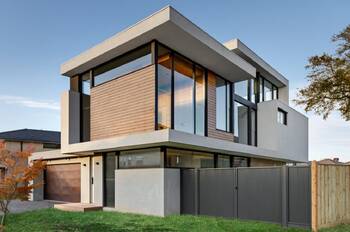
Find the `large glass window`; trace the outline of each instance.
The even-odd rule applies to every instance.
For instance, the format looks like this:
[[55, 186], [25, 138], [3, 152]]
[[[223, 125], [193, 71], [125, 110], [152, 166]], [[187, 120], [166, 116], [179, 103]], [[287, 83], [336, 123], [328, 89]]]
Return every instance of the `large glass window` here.
[[249, 159], [245, 157], [233, 157], [233, 160], [232, 167], [248, 167], [249, 165]]
[[94, 72], [94, 85], [98, 85], [126, 74], [131, 72], [142, 68], [152, 63], [151, 46], [147, 45], [121, 56], [114, 59], [94, 69], [93, 74]]
[[226, 131], [230, 132], [230, 109], [231, 95], [230, 90], [231, 92], [230, 84], [226, 81], [220, 77], [216, 77], [216, 127], [217, 129]]
[[278, 99], [278, 88], [275, 86], [273, 86], [273, 99]]
[[138, 150], [126, 151], [120, 152], [119, 159], [119, 167], [120, 169], [131, 168], [140, 168], [161, 167], [161, 162], [162, 158], [161, 157], [162, 152], [161, 154], [159, 147], [154, 149], [146, 149]]
[[273, 99], [272, 90], [272, 85], [269, 81], [265, 80], [264, 81], [264, 101], [268, 101]]
[[171, 149], [167, 149], [166, 155], [166, 159], [167, 167], [188, 168], [214, 168], [214, 155], [212, 154], [201, 152], [195, 152], [183, 150]]
[[199, 135], [203, 135], [204, 137], [205, 123], [205, 70], [197, 66], [195, 68], [195, 87], [196, 85], [195, 92], [196, 90], [195, 99], [195, 125], [195, 133]]
[[194, 95], [193, 64], [186, 60], [175, 55], [174, 66], [174, 129], [190, 133], [194, 133]]
[[234, 131], [234, 136], [237, 137], [238, 137], [238, 142], [244, 144], [248, 144], [248, 116], [249, 110], [248, 112], [248, 107], [237, 102], [235, 102], [234, 105]]
[[157, 64], [158, 72], [158, 129], [171, 128], [171, 87], [172, 65], [171, 52], [167, 49], [161, 46], [158, 46], [158, 66]]
[[243, 80], [245, 81], [242, 81], [234, 83], [234, 86], [235, 94], [243, 98], [248, 100], [248, 80]]
[[220, 155], [218, 155], [217, 162], [217, 167], [220, 168], [226, 168], [230, 167], [230, 156]]

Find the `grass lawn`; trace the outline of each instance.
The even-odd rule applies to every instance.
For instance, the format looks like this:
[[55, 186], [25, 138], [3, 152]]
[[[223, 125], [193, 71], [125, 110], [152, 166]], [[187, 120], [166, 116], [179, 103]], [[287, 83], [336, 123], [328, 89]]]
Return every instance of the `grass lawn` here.
[[[163, 218], [158, 217], [119, 213], [113, 212], [90, 212], [86, 213], [66, 212], [53, 209], [45, 209], [25, 213], [9, 215], [7, 222], [6, 231], [14, 231], [18, 232], [23, 231], [87, 231], [96, 231], [100, 232], [111, 231], [121, 231], [125, 232], [130, 231], [204, 231], [267, 231], [271, 232], [278, 231], [306, 231], [294, 228], [284, 229], [278, 225], [259, 222], [243, 221], [209, 217], [183, 216], [171, 216]], [[325, 230], [326, 232], [331, 231], [343, 232], [344, 231], [349, 231], [350, 227], [343, 226], [333, 230]]]

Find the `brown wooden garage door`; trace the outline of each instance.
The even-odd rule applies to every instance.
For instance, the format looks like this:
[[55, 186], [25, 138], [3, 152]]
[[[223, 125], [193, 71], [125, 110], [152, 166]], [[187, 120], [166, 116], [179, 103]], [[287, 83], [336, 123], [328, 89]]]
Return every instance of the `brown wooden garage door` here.
[[44, 193], [45, 199], [50, 200], [62, 201], [67, 202], [80, 202], [80, 190], [81, 176], [80, 163], [76, 164], [71, 164], [49, 165], [47, 166], [45, 172], [45, 178]]

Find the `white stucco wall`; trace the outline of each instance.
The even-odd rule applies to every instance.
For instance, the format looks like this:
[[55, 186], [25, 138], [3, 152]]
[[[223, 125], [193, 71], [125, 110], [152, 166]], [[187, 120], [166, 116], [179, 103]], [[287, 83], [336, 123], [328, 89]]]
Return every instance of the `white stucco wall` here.
[[[293, 157], [293, 160], [306, 162], [308, 159], [308, 118], [277, 99], [271, 101], [263, 102], [258, 104], [258, 147], [270, 149], [274, 150], [289, 157]], [[277, 122], [277, 115], [278, 107], [287, 112], [287, 125], [282, 125]]]
[[164, 216], [172, 214], [180, 214], [180, 172], [178, 169], [148, 168], [143, 169], [120, 169], [115, 171], [115, 203], [117, 211], [125, 212], [138, 213], [151, 215]]

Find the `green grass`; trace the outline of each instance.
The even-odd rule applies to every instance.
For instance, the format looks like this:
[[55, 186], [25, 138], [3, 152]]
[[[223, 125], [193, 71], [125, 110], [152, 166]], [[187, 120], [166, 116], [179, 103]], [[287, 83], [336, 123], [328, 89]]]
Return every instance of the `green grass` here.
[[[151, 216], [147, 216], [131, 214], [127, 214], [112, 212], [90, 212], [86, 213], [66, 212], [53, 209], [46, 209], [18, 214], [10, 214], [7, 221], [7, 225], [5, 231], [27, 232], [28, 231], [95, 231], [99, 232], [118, 231], [126, 232], [137, 231], [196, 231], [200, 232], [207, 231], [246, 231], [250, 232], [259, 231], [265, 231], [274, 232], [276, 231], [301, 232], [306, 230], [294, 228], [285, 229], [278, 225], [260, 222], [232, 220], [228, 219], [199, 216], [171, 216], [163, 218]], [[350, 231], [350, 226], [341, 226], [331, 230], [323, 230], [323, 232], [335, 231], [340, 232]]]
[[113, 212], [90, 212], [86, 213], [66, 212], [53, 209], [46, 209], [26, 213], [9, 215], [7, 222], [6, 231], [14, 231], [18, 232], [23, 231], [94, 231], [102, 232], [109, 231], [121, 231], [125, 232], [132, 231], [205, 231], [269, 231], [305, 231], [298, 229], [283, 229], [278, 225], [259, 222], [241, 221], [210, 217], [182, 216], [171, 216], [163, 218], [158, 217], [119, 213]]

